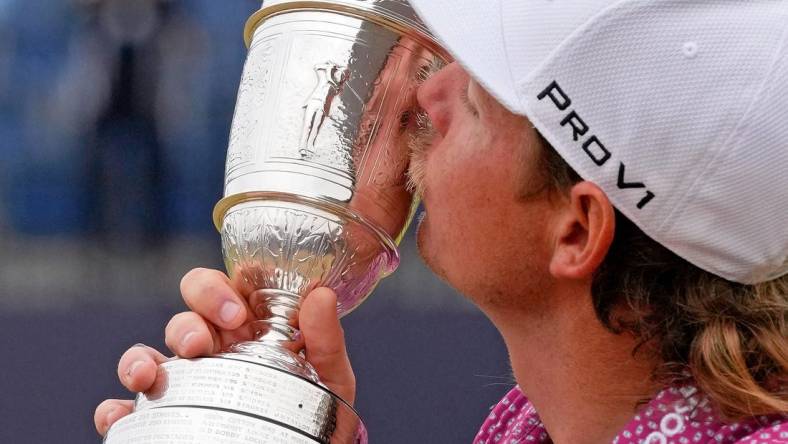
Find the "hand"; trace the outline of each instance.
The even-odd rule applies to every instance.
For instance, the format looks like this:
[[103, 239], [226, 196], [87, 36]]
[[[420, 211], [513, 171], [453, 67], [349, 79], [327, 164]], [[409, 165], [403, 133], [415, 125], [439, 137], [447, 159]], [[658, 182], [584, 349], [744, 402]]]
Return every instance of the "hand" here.
[[[180, 313], [172, 317], [165, 330], [165, 344], [177, 357], [190, 358], [214, 354], [234, 343], [251, 339], [251, 331], [243, 326], [254, 319], [244, 297], [252, 290], [235, 284], [224, 273], [215, 270], [195, 269], [185, 275], [180, 284], [182, 296], [191, 311]], [[303, 341], [295, 346], [305, 349], [306, 358], [315, 368], [322, 382], [335, 393], [352, 405], [355, 394], [355, 379], [346, 350], [343, 331], [336, 314], [336, 294], [328, 288], [319, 288], [312, 291], [303, 301], [299, 316], [299, 323]], [[152, 348], [140, 344], [132, 347], [123, 354], [118, 365], [118, 376], [122, 384], [132, 392], [143, 392], [153, 386], [156, 378], [158, 365], [171, 359]], [[134, 401], [107, 399], [96, 408], [94, 420], [97, 431], [103, 436], [112, 424], [132, 411]]]

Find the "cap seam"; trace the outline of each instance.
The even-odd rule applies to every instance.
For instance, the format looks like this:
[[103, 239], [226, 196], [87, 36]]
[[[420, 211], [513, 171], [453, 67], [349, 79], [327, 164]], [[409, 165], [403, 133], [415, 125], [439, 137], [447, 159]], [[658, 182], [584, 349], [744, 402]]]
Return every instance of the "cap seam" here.
[[720, 166], [733, 150], [732, 146], [741, 129], [745, 128], [748, 123], [748, 118], [755, 109], [757, 103], [774, 71], [778, 61], [788, 40], [788, 13], [784, 19], [784, 28], [780, 39], [774, 50], [768, 66], [758, 86], [754, 88], [754, 92], [745, 110], [737, 122], [732, 128], [730, 134], [722, 144], [721, 148], [708, 162], [703, 170], [697, 174], [695, 180], [685, 191], [668, 215], [656, 229], [661, 232], [671, 230], [676, 221], [674, 216], [681, 213], [694, 200], [693, 196], [697, 196], [694, 192], [703, 187], [704, 178], [714, 175]]
[[[507, 34], [507, 30], [503, 18], [503, 7], [501, 0], [497, 0], [499, 16], [498, 15], [499, 24], [501, 31], [501, 38], [503, 46], [503, 50], [506, 58], [506, 65], [510, 84], [519, 103], [518, 83], [515, 81], [515, 77], [512, 71], [512, 67], [510, 61], [510, 56]], [[522, 105], [520, 102], [520, 108], [522, 111]]]

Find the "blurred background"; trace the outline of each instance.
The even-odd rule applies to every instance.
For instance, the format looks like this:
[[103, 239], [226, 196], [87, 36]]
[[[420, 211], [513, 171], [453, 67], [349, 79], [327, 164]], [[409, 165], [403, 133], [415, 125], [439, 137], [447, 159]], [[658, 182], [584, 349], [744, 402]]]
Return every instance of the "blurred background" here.
[[[210, 220], [211, 209], [221, 195], [226, 143], [245, 53], [241, 32], [246, 18], [261, 5], [255, 0], [0, 0], [0, 360], [0, 443], [80, 443], [101, 442], [93, 427], [93, 409], [105, 397], [129, 397], [116, 380], [116, 360], [131, 345], [140, 341], [164, 350], [162, 330], [171, 316], [184, 309], [177, 288], [182, 275], [195, 266], [222, 268], [219, 240]], [[357, 406], [369, 428], [372, 443], [469, 443], [490, 407], [511, 385], [505, 350], [495, 330], [466, 301], [435, 279], [417, 258], [412, 233], [402, 244], [403, 263], [397, 273], [383, 282], [371, 298], [343, 322], [359, 383]]]

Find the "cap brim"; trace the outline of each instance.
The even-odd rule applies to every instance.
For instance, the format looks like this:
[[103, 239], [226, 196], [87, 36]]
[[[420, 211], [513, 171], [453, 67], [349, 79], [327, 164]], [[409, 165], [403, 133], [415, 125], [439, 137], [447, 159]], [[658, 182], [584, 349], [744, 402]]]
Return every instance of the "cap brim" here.
[[491, 0], [480, 7], [475, 3], [469, 2], [465, 3], [454, 0], [411, 0], [410, 2], [419, 16], [445, 47], [476, 81], [480, 84], [500, 102], [511, 111], [517, 114], [525, 114], [519, 102], [505, 51], [505, 44], [501, 27], [501, 8], [499, 0]]

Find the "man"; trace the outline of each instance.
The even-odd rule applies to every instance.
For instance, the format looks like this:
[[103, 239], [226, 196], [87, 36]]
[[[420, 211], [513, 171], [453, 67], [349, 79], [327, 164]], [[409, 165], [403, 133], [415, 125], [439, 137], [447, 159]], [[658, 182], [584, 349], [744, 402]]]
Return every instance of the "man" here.
[[[424, 200], [425, 214], [417, 234], [421, 253], [429, 267], [477, 304], [503, 335], [518, 385], [491, 411], [474, 442], [643, 443], [725, 442], [788, 443], [788, 276], [788, 198], [786, 105], [788, 95], [788, 1], [471, 1], [417, 0], [413, 5], [466, 69], [455, 62], [434, 75], [419, 90], [419, 101], [435, 127], [428, 146], [415, 146], [411, 175]], [[249, 316], [238, 288], [218, 271], [194, 270], [183, 279], [181, 292], [192, 311], [175, 316], [166, 329], [167, 344], [178, 356], [191, 357], [214, 352], [239, 338], [235, 331]], [[307, 356], [327, 385], [352, 403], [355, 385], [330, 289], [317, 289], [304, 300], [300, 321]], [[134, 392], [150, 387], [163, 355], [146, 347], [132, 347], [118, 364], [121, 381]], [[132, 407], [128, 401], [107, 400], [96, 409], [96, 425], [101, 433]]]

